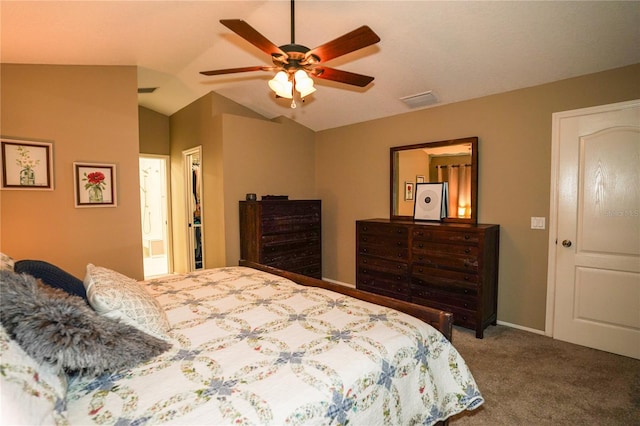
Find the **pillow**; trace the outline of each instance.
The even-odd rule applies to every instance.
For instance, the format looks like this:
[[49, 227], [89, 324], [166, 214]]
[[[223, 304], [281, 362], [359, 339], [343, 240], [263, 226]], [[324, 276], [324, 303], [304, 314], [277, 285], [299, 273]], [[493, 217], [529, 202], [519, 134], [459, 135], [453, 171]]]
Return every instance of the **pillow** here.
[[82, 297], [88, 303], [86, 291], [82, 281], [56, 266], [44, 261], [36, 260], [20, 260], [15, 263], [14, 271], [18, 273], [26, 273], [33, 276], [46, 284], [63, 290], [72, 295]]
[[121, 369], [130, 368], [164, 352], [171, 346], [166, 342], [144, 333], [133, 327], [99, 315], [78, 297], [72, 296], [61, 290], [52, 288], [39, 282], [32, 276], [4, 271], [0, 271], [0, 320], [9, 335], [36, 361], [50, 363], [69, 372], [85, 375], [96, 375]]
[[3, 270], [14, 271], [14, 260], [9, 256], [5, 254], [0, 252], [0, 270]]
[[98, 314], [114, 319], [118, 319], [123, 322], [159, 338], [166, 339], [170, 326], [166, 314], [157, 300], [153, 297], [135, 280], [110, 269], [89, 264], [84, 282], [89, 302]]
[[23, 425], [68, 424], [66, 417], [66, 406], [65, 401], [67, 384], [66, 375], [58, 371], [58, 369], [48, 364], [40, 364], [30, 357], [24, 351], [15, 341], [11, 340], [4, 328], [0, 326], [0, 382], [0, 387], [2, 394], [0, 401], [0, 416], [2, 424], [11, 425]]

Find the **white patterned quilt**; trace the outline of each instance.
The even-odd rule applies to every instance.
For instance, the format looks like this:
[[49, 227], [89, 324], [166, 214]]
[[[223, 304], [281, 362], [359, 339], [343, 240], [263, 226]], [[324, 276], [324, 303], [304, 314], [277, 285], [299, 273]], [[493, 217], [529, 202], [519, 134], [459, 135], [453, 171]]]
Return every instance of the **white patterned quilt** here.
[[429, 425], [467, 409], [474, 409], [484, 401], [463, 359], [448, 341], [432, 327], [403, 313], [321, 289], [302, 286], [280, 277], [243, 267], [228, 267], [147, 281], [147, 289], [162, 303], [172, 327], [170, 334], [173, 346], [168, 352], [133, 369], [92, 379], [75, 379], [70, 385], [68, 396], [69, 421], [73, 425], [98, 424], [136, 425], [167, 424], [196, 425], [251, 424], [282, 425], [286, 424]]

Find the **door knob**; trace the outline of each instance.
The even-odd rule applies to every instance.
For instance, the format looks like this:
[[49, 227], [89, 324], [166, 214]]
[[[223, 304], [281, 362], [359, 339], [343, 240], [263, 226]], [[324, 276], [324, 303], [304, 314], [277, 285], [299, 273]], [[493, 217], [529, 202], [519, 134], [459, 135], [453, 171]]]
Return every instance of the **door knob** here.
[[567, 247], [571, 247], [572, 243], [570, 240], [563, 240], [562, 243], [563, 246], [569, 248]]

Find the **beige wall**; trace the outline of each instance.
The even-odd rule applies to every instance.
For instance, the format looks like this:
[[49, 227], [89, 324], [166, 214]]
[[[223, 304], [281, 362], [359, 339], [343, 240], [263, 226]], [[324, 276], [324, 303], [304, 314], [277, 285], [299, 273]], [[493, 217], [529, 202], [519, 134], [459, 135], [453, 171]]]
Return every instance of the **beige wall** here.
[[320, 132], [316, 136], [316, 184], [318, 196], [323, 200], [323, 276], [349, 283], [355, 283], [355, 220], [389, 216], [389, 148], [393, 146], [474, 136], [479, 136], [479, 222], [501, 224], [501, 234], [498, 320], [538, 330], [544, 330], [547, 279], [548, 231], [530, 230], [530, 216], [549, 217], [551, 142], [551, 114], [556, 112], [640, 98], [640, 64], [623, 68], [454, 104], [431, 108], [383, 119]]
[[[174, 272], [186, 272], [189, 268], [189, 254], [187, 235], [187, 226], [188, 220], [185, 194], [187, 190], [183, 161], [183, 151], [202, 146], [204, 155], [213, 144], [212, 137], [213, 127], [211, 121], [211, 95], [207, 95], [194, 102], [173, 115], [170, 120], [171, 138], [171, 165], [170, 169], [172, 201], [172, 220], [174, 268]], [[202, 219], [205, 234], [204, 238], [206, 242], [210, 239], [206, 233], [214, 227], [210, 219], [208, 206], [211, 196], [207, 191], [212, 186], [205, 176], [203, 182], [203, 198]], [[205, 266], [210, 267], [217, 263], [211, 259], [214, 249], [209, 247], [205, 247]], [[202, 169], [208, 168], [207, 161], [203, 159]]]
[[[1, 64], [1, 133], [3, 137], [49, 141], [53, 142], [55, 191], [2, 191], [1, 207], [1, 250], [16, 259], [30, 258], [50, 261], [80, 278], [84, 277], [87, 262], [109, 267], [135, 278], [143, 278], [139, 195], [137, 75], [136, 67], [62, 66]], [[115, 163], [117, 172], [118, 207], [113, 208], [74, 208], [73, 165], [73, 161]]]
[[240, 256], [239, 219], [239, 201], [245, 199], [247, 193], [256, 193], [259, 200], [262, 195], [288, 195], [290, 199], [315, 199], [315, 136], [314, 132], [288, 119], [283, 119], [275, 122], [251, 119], [230, 115], [223, 115], [224, 201], [225, 248], [227, 265], [237, 265]]
[[139, 151], [141, 154], [166, 155], [170, 155], [170, 119], [169, 117], [144, 107], [138, 107], [139, 125]]
[[238, 264], [239, 256], [239, 238], [238, 201], [245, 198], [246, 193], [251, 192], [261, 195], [278, 193], [289, 195], [291, 199], [313, 197], [315, 193], [314, 182], [314, 132], [290, 120], [268, 121], [254, 112], [215, 93], [210, 93], [173, 115], [171, 121], [172, 192], [174, 215], [174, 242], [176, 271], [186, 271], [188, 254], [186, 238], [185, 185], [181, 151], [200, 145], [202, 149], [204, 250], [206, 268]]

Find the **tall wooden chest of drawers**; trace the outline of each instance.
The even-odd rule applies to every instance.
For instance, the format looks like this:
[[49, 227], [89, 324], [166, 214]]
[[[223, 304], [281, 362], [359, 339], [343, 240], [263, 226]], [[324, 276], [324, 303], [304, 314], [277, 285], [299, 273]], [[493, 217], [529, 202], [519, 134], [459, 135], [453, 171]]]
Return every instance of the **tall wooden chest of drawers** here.
[[263, 200], [261, 201], [240, 201], [239, 209], [241, 258], [293, 272], [321, 279], [322, 272], [321, 257], [321, 200]]
[[477, 338], [482, 338], [484, 329], [490, 324], [496, 324], [497, 308], [499, 242], [499, 225], [398, 221], [383, 219], [356, 221], [356, 288], [452, 312], [455, 324], [475, 330]]

